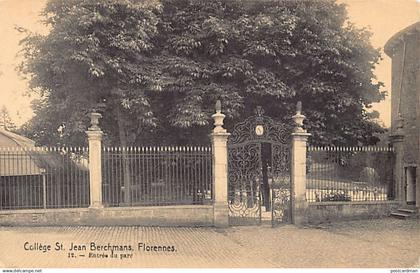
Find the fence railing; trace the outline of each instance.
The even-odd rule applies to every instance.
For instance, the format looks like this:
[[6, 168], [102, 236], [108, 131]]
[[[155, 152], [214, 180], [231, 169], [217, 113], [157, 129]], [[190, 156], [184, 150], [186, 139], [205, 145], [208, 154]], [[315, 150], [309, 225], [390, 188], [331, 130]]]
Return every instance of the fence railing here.
[[72, 207], [89, 207], [89, 174], [87, 148], [49, 147], [23, 148], [17, 146], [12, 148], [0, 148], [0, 210], [21, 209], [71, 208]]
[[[212, 183], [212, 152], [210, 147], [105, 147], [102, 151], [102, 175], [103, 201], [106, 206], [136, 206], [202, 204], [213, 202]], [[0, 148], [0, 210], [86, 207], [90, 204], [88, 154], [88, 148], [48, 147], [38, 147], [34, 148]], [[393, 200], [395, 193], [393, 174], [395, 155], [393, 148], [381, 147], [309, 147], [307, 161], [306, 197], [308, 202], [345, 201], [372, 201]]]
[[306, 184], [307, 192], [306, 197], [308, 202], [347, 201], [378, 201], [393, 200], [395, 191], [394, 187], [393, 170], [395, 157], [393, 148], [383, 147], [309, 147], [307, 159], [307, 175]]
[[148, 206], [194, 204], [202, 204], [210, 202], [213, 198], [212, 187], [212, 156], [211, 147], [103, 147], [102, 166], [103, 198], [105, 206]]

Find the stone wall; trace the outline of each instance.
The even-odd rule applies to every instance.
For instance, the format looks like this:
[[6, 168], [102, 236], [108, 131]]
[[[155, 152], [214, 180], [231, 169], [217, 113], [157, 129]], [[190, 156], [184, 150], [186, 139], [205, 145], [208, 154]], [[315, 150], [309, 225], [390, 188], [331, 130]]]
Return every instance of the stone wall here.
[[309, 203], [308, 207], [306, 211], [307, 221], [313, 224], [347, 220], [370, 219], [378, 218], [386, 216], [389, 216], [390, 212], [398, 207], [398, 201], [378, 201], [376, 202], [321, 202]]
[[131, 226], [135, 225], [144, 226], [213, 226], [213, 205], [190, 205], [188, 206], [123, 207], [96, 209], [83, 208], [73, 209], [57, 209], [0, 211], [0, 226], [77, 226], [81, 225], [90, 226], [105, 226], [109, 225], [116, 226]]

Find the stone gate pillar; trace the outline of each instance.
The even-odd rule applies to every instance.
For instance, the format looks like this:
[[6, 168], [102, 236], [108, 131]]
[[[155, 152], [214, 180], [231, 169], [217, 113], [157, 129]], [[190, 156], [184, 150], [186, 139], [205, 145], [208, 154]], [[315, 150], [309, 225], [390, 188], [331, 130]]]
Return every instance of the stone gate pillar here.
[[222, 126], [225, 115], [221, 113], [221, 105], [220, 101], [217, 101], [216, 106], [216, 113], [212, 115], [215, 127], [211, 135], [212, 147], [212, 151], [213, 159], [212, 157], [213, 191], [213, 222], [216, 227], [227, 227], [229, 224], [228, 192], [228, 156], [227, 141], [229, 134]]
[[404, 140], [403, 119], [400, 113], [396, 122], [396, 129], [390, 136], [390, 142], [394, 149], [395, 153], [394, 176], [395, 185], [394, 186], [394, 192], [395, 200], [399, 201], [401, 204], [405, 204], [406, 200], [404, 185], [404, 171], [403, 160], [404, 146], [403, 148]]
[[102, 195], [102, 181], [101, 158], [101, 153], [102, 137], [103, 133], [98, 125], [99, 124], [99, 120], [102, 116], [98, 113], [90, 113], [91, 125], [86, 132], [88, 136], [89, 146], [89, 167], [90, 189], [90, 208], [103, 208]]
[[291, 164], [291, 187], [292, 223], [298, 225], [304, 224], [306, 221], [306, 210], [308, 205], [306, 199], [306, 162], [307, 144], [308, 138], [311, 134], [307, 133], [303, 128], [303, 121], [306, 117], [301, 114], [301, 102], [298, 102], [296, 114], [292, 117], [295, 123], [295, 128], [292, 134]]

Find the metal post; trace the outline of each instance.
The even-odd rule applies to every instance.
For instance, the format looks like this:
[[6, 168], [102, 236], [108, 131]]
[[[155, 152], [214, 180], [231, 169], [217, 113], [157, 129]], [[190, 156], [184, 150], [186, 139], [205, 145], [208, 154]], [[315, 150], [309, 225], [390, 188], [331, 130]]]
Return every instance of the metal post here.
[[42, 176], [42, 181], [43, 197], [43, 208], [46, 209], [47, 207], [47, 197], [46, 180], [46, 170], [44, 169], [40, 169]]

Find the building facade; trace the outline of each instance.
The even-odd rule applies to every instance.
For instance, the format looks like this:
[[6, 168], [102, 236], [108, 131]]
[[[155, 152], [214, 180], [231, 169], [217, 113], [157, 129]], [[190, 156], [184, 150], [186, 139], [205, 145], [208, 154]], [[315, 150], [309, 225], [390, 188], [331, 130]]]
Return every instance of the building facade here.
[[397, 189], [397, 198], [404, 204], [420, 206], [420, 168], [419, 164], [420, 158], [420, 151], [419, 147], [420, 135], [420, 65], [419, 61], [420, 53], [420, 21], [394, 34], [388, 41], [385, 46], [385, 52], [392, 60], [391, 125], [391, 135], [398, 133], [402, 133], [401, 144], [401, 163], [398, 168], [397, 173], [401, 176], [396, 178], [399, 185], [399, 192]]

